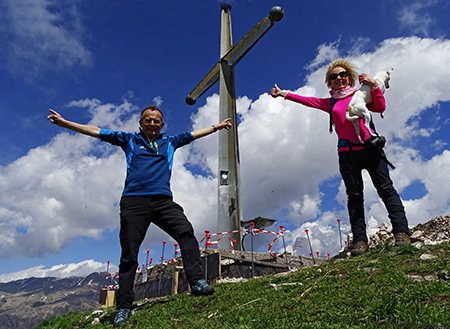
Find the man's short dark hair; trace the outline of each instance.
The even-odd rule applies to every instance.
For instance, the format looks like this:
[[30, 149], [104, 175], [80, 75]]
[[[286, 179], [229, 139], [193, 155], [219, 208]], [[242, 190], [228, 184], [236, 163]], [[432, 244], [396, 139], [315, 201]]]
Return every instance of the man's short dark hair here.
[[141, 121], [144, 117], [144, 114], [146, 110], [156, 111], [160, 112], [161, 116], [161, 119], [163, 119], [163, 114], [161, 110], [155, 105], [150, 105], [148, 106], [144, 109], [141, 111], [140, 119]]

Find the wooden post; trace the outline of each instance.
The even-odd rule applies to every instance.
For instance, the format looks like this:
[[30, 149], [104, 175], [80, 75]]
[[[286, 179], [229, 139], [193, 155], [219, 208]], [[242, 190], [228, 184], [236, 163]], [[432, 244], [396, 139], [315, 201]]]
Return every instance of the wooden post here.
[[100, 292], [100, 297], [99, 301], [101, 305], [101, 308], [106, 308], [116, 305], [115, 290], [106, 289], [102, 289]]
[[178, 284], [179, 274], [178, 270], [175, 270], [172, 279], [172, 295], [174, 295], [178, 294]]

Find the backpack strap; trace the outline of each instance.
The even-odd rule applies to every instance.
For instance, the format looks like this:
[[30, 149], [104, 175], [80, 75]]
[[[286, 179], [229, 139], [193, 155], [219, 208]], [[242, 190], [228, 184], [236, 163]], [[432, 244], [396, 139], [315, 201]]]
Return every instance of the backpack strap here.
[[329, 130], [330, 134], [332, 133], [333, 129], [334, 121], [333, 123], [332, 112], [333, 108], [336, 102], [336, 99], [332, 98], [330, 98], [329, 117]]
[[372, 130], [377, 136], [380, 136], [376, 130], [375, 125], [373, 119], [372, 113], [370, 113], [370, 121], [369, 126]]

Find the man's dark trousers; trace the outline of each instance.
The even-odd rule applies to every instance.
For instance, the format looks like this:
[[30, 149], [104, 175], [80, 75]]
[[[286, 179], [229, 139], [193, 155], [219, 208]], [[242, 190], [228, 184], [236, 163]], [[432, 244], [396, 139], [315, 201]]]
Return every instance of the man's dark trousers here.
[[171, 196], [158, 195], [156, 196], [122, 196], [120, 203], [120, 207], [121, 211], [120, 216], [121, 221], [120, 236], [120, 242], [122, 250], [119, 268], [119, 288], [117, 296], [117, 309], [124, 308], [131, 309], [134, 298], [134, 294], [133, 287], [135, 275], [138, 264], [137, 259], [140, 246], [146, 234], [148, 228], [152, 222], [171, 236], [180, 246], [184, 267], [188, 280], [191, 285], [204, 277], [202, 268], [198, 242], [194, 234], [193, 227], [184, 214], [182, 207], [173, 201]]

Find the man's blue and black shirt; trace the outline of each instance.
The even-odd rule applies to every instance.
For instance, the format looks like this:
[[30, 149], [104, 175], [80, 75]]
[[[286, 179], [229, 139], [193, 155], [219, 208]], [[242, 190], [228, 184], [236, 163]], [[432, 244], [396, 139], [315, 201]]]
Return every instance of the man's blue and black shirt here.
[[126, 156], [127, 172], [124, 189], [122, 195], [127, 196], [158, 195], [165, 195], [172, 196], [170, 185], [171, 172], [173, 164], [174, 153], [176, 149], [192, 142], [194, 138], [191, 133], [187, 132], [172, 136], [167, 136], [160, 134], [152, 140], [148, 140], [146, 136], [141, 132], [133, 133], [101, 129], [99, 136], [100, 140], [116, 145], [121, 147]]

